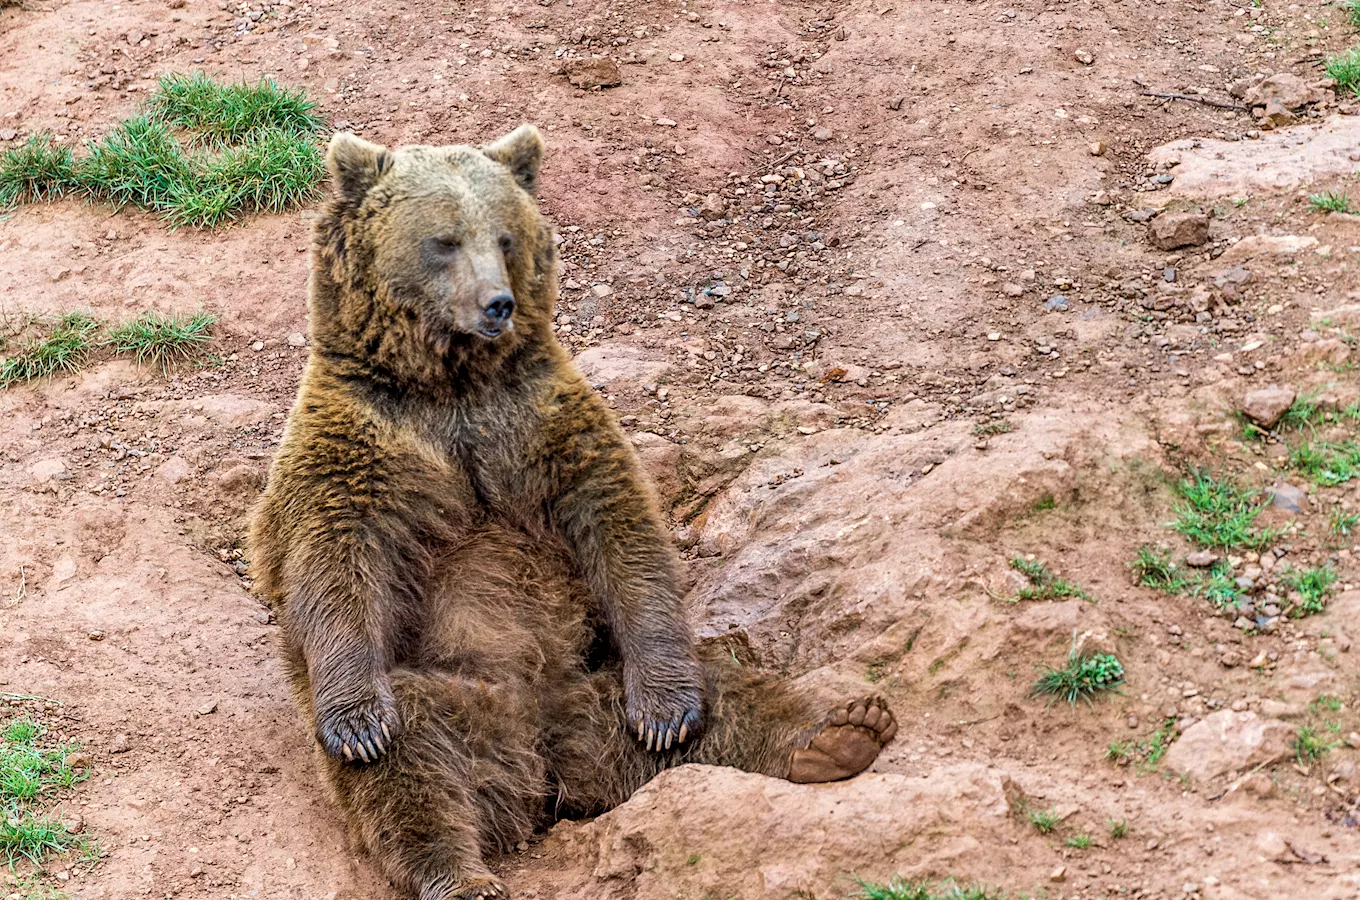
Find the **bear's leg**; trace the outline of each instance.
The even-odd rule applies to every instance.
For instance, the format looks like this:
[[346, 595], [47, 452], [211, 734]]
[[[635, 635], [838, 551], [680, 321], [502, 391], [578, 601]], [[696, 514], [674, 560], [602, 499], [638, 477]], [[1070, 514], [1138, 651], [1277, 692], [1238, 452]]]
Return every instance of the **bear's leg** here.
[[707, 725], [700, 737], [658, 752], [648, 752], [627, 728], [621, 676], [613, 668], [563, 681], [553, 693], [544, 731], [544, 753], [558, 790], [555, 814], [571, 817], [597, 814], [619, 804], [662, 769], [689, 762], [728, 766], [802, 783], [832, 781], [850, 777], [866, 769], [897, 732], [897, 723], [882, 698], [868, 697], [826, 708], [781, 678], [735, 664], [724, 651], [701, 651], [707, 679]]
[[363, 846], [373, 855], [388, 876], [423, 900], [490, 900], [507, 896], [504, 887], [485, 866], [483, 853], [505, 851], [531, 834], [542, 813], [546, 786], [544, 762], [537, 752], [537, 710], [526, 700], [528, 692], [516, 684], [497, 685], [437, 672], [398, 671], [391, 673], [397, 704], [406, 728], [387, 754], [371, 765], [345, 764], [319, 753], [323, 775]]

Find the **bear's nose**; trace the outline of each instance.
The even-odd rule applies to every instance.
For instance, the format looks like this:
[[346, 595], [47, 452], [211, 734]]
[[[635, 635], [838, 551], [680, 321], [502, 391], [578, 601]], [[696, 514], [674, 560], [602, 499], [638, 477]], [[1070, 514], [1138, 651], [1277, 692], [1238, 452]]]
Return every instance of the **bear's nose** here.
[[513, 295], [508, 292], [502, 292], [491, 297], [483, 306], [483, 310], [487, 317], [502, 323], [509, 319], [515, 310], [515, 301]]

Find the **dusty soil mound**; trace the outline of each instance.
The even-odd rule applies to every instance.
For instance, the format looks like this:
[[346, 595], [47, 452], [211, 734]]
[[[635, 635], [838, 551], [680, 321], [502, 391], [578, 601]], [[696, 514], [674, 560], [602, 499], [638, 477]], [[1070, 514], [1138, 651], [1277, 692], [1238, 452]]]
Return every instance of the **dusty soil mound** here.
[[[1076, 2], [1026, 8], [951, 2], [728, 3], [328, 3], [0, 2], [0, 150], [47, 130], [68, 144], [97, 137], [140, 105], [160, 73], [201, 69], [221, 78], [272, 76], [310, 91], [331, 123], [385, 143], [478, 141], [532, 119], [550, 138], [542, 202], [562, 230], [563, 286], [557, 333], [614, 406], [659, 486], [686, 560], [695, 627], [746, 663], [785, 671], [828, 693], [880, 691], [901, 714], [904, 729], [871, 773], [843, 785], [798, 787], [722, 770], [673, 771], [597, 822], [568, 823], [499, 864], [522, 897], [848, 897], [858, 878], [944, 878], [1053, 897], [1352, 897], [1357, 895], [1356, 570], [1355, 340], [1360, 337], [1353, 216], [1315, 211], [1306, 194], [1345, 190], [1354, 168], [1352, 102], [1316, 84], [1318, 56], [1352, 40], [1341, 13], [1325, 6]], [[396, 897], [347, 841], [309, 771], [308, 748], [273, 656], [274, 624], [252, 596], [240, 530], [277, 442], [307, 350], [303, 299], [310, 214], [259, 218], [222, 232], [170, 231], [152, 216], [69, 201], [0, 212], [0, 323], [6, 336], [35, 316], [83, 309], [115, 322], [147, 310], [216, 312], [222, 322], [204, 365], [170, 371], [99, 359], [82, 373], [0, 391], [0, 692], [13, 715], [32, 715], [89, 754], [92, 778], [59, 796], [51, 813], [100, 843], [97, 864], [66, 855], [11, 875], [17, 896], [347, 898]], [[1255, 546], [1201, 547], [1168, 527], [1186, 502], [1175, 486], [1191, 466], [1271, 492], [1254, 526], [1274, 531]], [[1040, 666], [1061, 666], [1073, 645], [1123, 662], [1121, 691], [1071, 706], [1029, 695]], [[1247, 392], [1274, 383], [1302, 401], [1270, 434], [1235, 415]], [[1130, 565], [1145, 545], [1174, 563], [1169, 593], [1140, 584]], [[1038, 564], [1079, 593], [1021, 595]], [[1336, 579], [1315, 591], [1296, 576], [1321, 567]]]

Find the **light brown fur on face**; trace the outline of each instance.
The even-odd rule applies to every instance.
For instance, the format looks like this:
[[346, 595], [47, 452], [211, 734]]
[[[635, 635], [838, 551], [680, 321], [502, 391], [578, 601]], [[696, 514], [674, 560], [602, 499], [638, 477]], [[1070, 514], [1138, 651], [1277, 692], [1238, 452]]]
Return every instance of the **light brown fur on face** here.
[[536, 129], [526, 125], [487, 147], [381, 147], [337, 134], [327, 156], [335, 193], [315, 226], [309, 301], [313, 346], [299, 396], [251, 529], [250, 558], [259, 586], [279, 614], [284, 658], [304, 717], [316, 735], [321, 774], [357, 836], [394, 880], [424, 900], [505, 896], [483, 861], [485, 854], [506, 849], [555, 816], [596, 814], [617, 804], [661, 769], [684, 762], [724, 764], [800, 782], [846, 778], [867, 767], [898, 727], [883, 701], [869, 697], [825, 711], [785, 683], [698, 648], [682, 615], [677, 566], [651, 491], [610, 411], [574, 369], [550, 328], [557, 287], [553, 235], [532, 200], [544, 147]]

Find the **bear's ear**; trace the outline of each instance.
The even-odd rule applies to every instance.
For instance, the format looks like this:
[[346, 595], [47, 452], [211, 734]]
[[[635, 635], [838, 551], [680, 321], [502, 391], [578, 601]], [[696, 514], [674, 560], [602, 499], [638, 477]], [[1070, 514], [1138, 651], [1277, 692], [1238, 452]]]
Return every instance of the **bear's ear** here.
[[386, 148], [361, 139], [350, 133], [340, 132], [333, 135], [328, 147], [326, 161], [336, 195], [341, 199], [351, 204], [357, 205], [383, 172], [390, 167], [390, 155]]
[[491, 159], [505, 166], [524, 190], [532, 195], [536, 192], [537, 179], [544, 152], [544, 141], [538, 129], [530, 124], [523, 124], [513, 131], [496, 141], [481, 148], [482, 152]]

